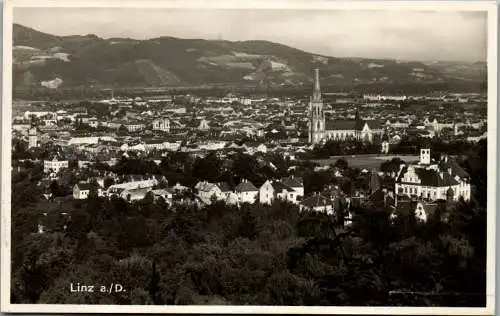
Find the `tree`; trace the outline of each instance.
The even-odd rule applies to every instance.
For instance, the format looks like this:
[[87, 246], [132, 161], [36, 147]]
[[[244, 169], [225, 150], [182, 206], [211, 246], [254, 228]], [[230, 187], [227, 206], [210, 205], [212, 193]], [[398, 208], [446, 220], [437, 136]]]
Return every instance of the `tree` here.
[[53, 180], [50, 185], [50, 191], [53, 197], [59, 196], [60, 192], [60, 190], [58, 182], [55, 180]]

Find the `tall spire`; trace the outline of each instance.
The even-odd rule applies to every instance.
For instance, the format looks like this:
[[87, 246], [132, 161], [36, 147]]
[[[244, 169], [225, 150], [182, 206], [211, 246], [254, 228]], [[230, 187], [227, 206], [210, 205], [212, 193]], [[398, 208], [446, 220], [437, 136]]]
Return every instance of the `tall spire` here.
[[314, 76], [314, 86], [312, 100], [314, 102], [320, 102], [321, 100], [321, 94], [319, 78], [319, 69], [317, 68], [313, 71], [315, 71]]

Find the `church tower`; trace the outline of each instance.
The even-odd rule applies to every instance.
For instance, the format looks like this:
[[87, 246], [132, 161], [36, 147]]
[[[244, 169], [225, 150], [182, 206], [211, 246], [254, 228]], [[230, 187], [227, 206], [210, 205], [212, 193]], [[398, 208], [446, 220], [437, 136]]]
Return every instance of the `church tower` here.
[[309, 106], [309, 143], [316, 144], [320, 142], [324, 138], [325, 126], [325, 117], [323, 109], [323, 104], [321, 96], [320, 86], [319, 79], [319, 69], [315, 69], [314, 78], [314, 83], [313, 94], [310, 101]]

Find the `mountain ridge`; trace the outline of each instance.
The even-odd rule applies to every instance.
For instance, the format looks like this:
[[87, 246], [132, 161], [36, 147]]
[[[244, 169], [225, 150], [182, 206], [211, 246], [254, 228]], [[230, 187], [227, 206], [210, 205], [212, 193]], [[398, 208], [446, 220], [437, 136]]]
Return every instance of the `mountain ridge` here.
[[62, 80], [60, 87], [169, 87], [181, 85], [234, 84], [272, 86], [303, 86], [312, 83], [312, 68], [320, 68], [322, 84], [361, 84], [442, 83], [458, 81], [484, 82], [486, 78], [486, 64], [477, 63], [467, 64], [448, 62], [438, 62], [400, 61], [388, 59], [346, 58], [315, 54], [282, 44], [261, 40], [236, 41], [197, 39], [183, 39], [167, 36], [141, 40], [116, 37], [105, 39], [94, 34], [61, 36], [45, 33], [14, 23], [13, 30], [13, 87], [17, 89], [39, 87], [41, 82], [53, 80], [57, 78]]

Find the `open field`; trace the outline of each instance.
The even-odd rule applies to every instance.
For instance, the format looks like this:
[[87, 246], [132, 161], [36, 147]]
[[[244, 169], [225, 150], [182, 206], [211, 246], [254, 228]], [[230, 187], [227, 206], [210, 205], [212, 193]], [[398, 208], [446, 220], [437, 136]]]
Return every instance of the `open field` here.
[[418, 161], [420, 156], [414, 155], [386, 155], [368, 154], [363, 155], [358, 155], [336, 156], [332, 156], [328, 159], [324, 159], [312, 160], [321, 165], [325, 165], [334, 164], [337, 160], [341, 158], [345, 159], [350, 167], [372, 169], [379, 169], [381, 164], [385, 161], [390, 160], [397, 157], [408, 163]]

